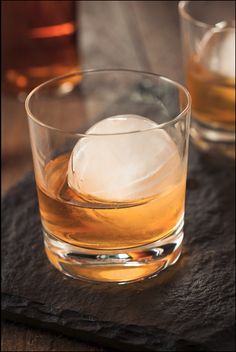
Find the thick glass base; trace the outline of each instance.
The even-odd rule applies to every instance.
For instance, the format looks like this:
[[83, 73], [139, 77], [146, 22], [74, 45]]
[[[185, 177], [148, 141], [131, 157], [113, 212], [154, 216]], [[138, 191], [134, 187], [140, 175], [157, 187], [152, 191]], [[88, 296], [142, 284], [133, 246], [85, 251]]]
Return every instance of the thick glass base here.
[[155, 276], [161, 271], [177, 261], [181, 253], [183, 234], [183, 220], [177, 227], [168, 237], [145, 246], [126, 249], [114, 250], [92, 250], [71, 245], [58, 239], [44, 231], [44, 240], [46, 253], [50, 261], [54, 266], [65, 274], [74, 278], [96, 282], [116, 283], [123, 284], [142, 280], [146, 278]]
[[235, 159], [235, 130], [225, 129], [206, 124], [195, 119], [193, 119], [191, 125], [191, 135], [193, 143], [201, 150], [209, 154], [214, 157], [226, 157], [231, 159]]

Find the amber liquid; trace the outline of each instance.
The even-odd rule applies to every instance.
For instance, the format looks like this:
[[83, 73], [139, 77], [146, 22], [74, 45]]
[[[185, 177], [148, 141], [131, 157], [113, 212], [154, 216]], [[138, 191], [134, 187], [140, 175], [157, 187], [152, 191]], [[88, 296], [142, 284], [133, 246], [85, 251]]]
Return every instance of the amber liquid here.
[[65, 242], [84, 248], [97, 249], [112, 249], [129, 248], [148, 244], [166, 236], [172, 232], [183, 217], [185, 193], [185, 174], [184, 170], [176, 170], [178, 176], [169, 185], [164, 192], [156, 195], [150, 198], [127, 203], [104, 202], [93, 199], [86, 199], [74, 192], [68, 187], [67, 180], [67, 171], [69, 158], [69, 154], [64, 154], [49, 162], [46, 166], [44, 172], [44, 183], [37, 177], [37, 185], [41, 217], [43, 226], [46, 232]]
[[216, 126], [217, 127], [232, 130], [235, 126], [235, 79], [222, 76], [209, 71], [200, 64], [197, 56], [193, 56], [190, 60], [187, 69], [187, 83], [192, 99], [193, 116], [204, 123]]
[[73, 1], [2, 1], [2, 47], [3, 51], [2, 62], [3, 83], [4, 91], [13, 93], [28, 92], [41, 83], [56, 76], [65, 74], [79, 69], [77, 36], [78, 32], [76, 17], [77, 17], [77, 2]]

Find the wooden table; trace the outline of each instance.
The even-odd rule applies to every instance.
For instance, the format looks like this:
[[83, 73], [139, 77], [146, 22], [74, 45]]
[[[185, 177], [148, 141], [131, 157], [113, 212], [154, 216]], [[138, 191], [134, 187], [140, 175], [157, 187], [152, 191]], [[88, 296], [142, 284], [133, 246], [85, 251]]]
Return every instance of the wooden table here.
[[[129, 68], [153, 72], [165, 75], [175, 80], [182, 81], [183, 77], [177, 1], [80, 1], [80, 42], [83, 68]], [[23, 103], [3, 96], [2, 113], [2, 186], [3, 193], [22, 177], [28, 171], [32, 169], [32, 162], [28, 131], [27, 121]], [[107, 351], [99, 346], [90, 346], [79, 341], [67, 338], [57, 334], [39, 330], [8, 322], [2, 322], [2, 351]]]

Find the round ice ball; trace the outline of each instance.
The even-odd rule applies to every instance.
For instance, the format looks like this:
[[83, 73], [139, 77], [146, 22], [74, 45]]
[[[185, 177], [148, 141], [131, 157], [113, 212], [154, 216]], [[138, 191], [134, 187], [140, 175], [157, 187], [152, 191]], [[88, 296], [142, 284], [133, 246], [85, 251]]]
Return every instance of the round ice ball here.
[[210, 71], [229, 78], [235, 78], [235, 30], [231, 28], [215, 28], [206, 32], [200, 44], [199, 49], [199, 59], [202, 64]]
[[179, 154], [176, 146], [166, 131], [159, 129], [156, 123], [144, 117], [133, 115], [121, 115], [107, 118], [98, 122], [86, 132], [87, 136], [83, 137], [78, 141], [73, 150], [70, 158], [68, 170], [68, 184], [78, 194], [92, 197], [106, 201], [120, 201], [135, 200], [148, 197], [159, 192], [163, 191], [164, 185], [168, 184], [168, 177], [179, 164]]

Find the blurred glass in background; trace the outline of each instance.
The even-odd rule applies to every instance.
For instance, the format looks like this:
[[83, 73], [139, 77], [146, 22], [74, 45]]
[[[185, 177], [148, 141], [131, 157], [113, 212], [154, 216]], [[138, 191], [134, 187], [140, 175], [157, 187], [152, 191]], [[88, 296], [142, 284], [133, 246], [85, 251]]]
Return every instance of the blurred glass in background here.
[[186, 79], [187, 87], [191, 95], [192, 99], [193, 118], [191, 128], [191, 136], [194, 143], [202, 150], [214, 156], [225, 156], [235, 159], [235, 1], [180, 1], [179, 8], [181, 21]]
[[20, 97], [23, 96], [39, 84], [59, 75], [62, 75], [79, 69], [78, 36], [78, 23], [77, 19], [78, 13], [78, 1], [2, 1], [2, 44], [3, 54], [2, 59], [3, 89], [4, 93], [12, 93]]

